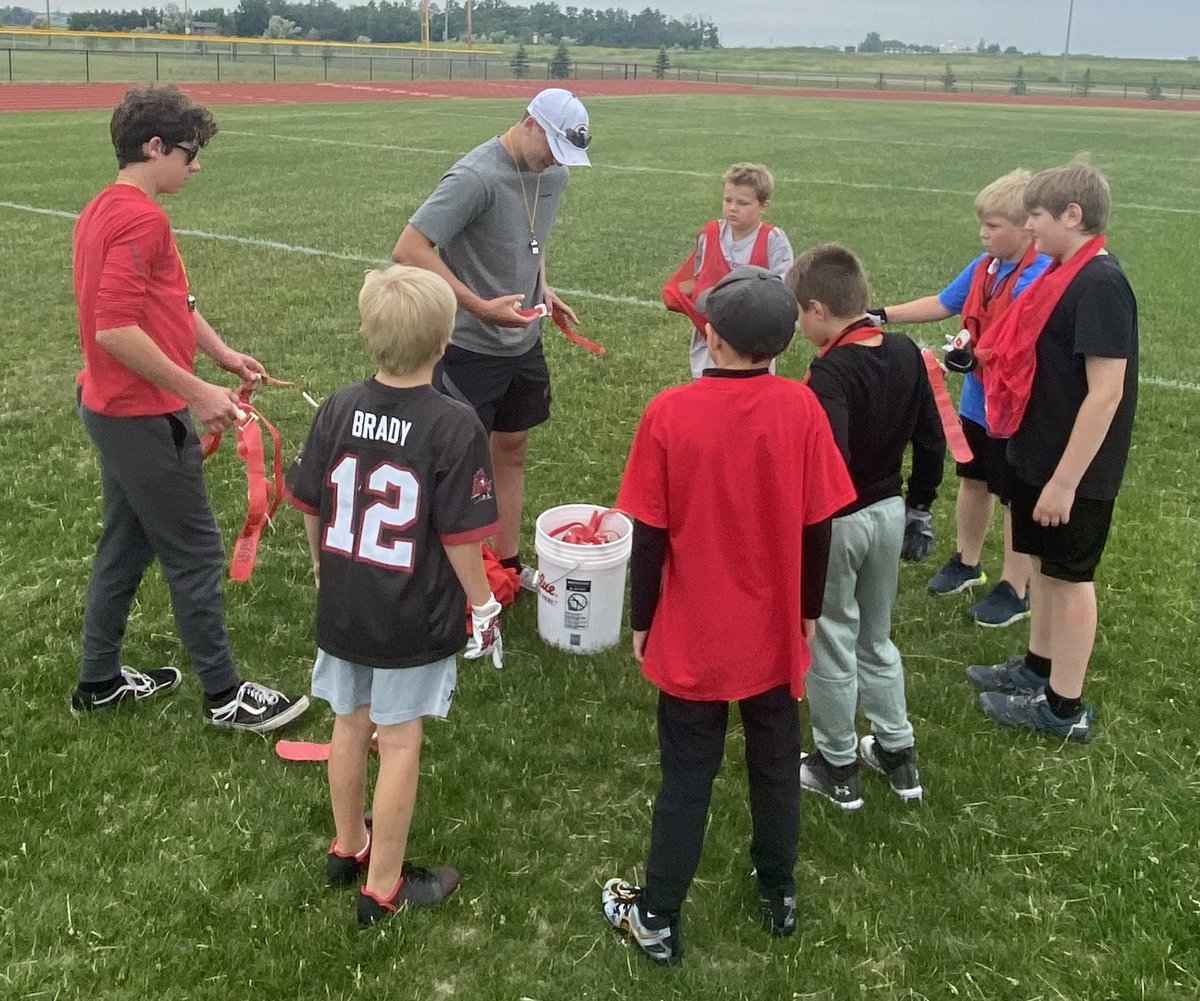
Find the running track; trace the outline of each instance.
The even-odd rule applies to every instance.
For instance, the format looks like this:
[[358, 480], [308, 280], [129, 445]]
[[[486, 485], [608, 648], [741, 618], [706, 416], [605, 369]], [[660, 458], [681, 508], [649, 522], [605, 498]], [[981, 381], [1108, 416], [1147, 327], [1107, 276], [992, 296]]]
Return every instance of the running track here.
[[[438, 99], [528, 99], [553, 81], [527, 80], [495, 82], [472, 81], [279, 83], [263, 84], [233, 83], [184, 83], [180, 86], [198, 103], [211, 106], [328, 103]], [[1200, 111], [1200, 101], [1158, 101], [890, 91], [818, 90], [651, 80], [572, 80], [567, 85], [581, 97], [695, 94], [720, 94], [801, 99], [845, 99], [883, 101], [914, 101], [950, 104], [990, 104], [1069, 107], [1097, 107], [1167, 111]], [[131, 83], [58, 83], [50, 84], [0, 84], [0, 112], [71, 110], [109, 110], [118, 105]]]

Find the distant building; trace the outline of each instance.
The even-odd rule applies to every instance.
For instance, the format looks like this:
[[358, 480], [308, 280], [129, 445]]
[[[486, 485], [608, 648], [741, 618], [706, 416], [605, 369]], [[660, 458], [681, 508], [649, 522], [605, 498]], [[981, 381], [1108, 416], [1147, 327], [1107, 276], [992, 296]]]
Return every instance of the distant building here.
[[218, 23], [205, 21], [191, 21], [190, 26], [190, 34], [194, 35], [211, 36], [217, 36], [221, 34]]

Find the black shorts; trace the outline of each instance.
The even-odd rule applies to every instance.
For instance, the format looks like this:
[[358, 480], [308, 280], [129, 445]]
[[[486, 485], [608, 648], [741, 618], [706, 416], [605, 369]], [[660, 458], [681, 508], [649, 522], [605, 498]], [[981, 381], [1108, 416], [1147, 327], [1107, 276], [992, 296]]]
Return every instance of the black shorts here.
[[1067, 524], [1056, 527], [1044, 527], [1033, 520], [1033, 511], [1043, 487], [1028, 484], [1015, 475], [1011, 478], [1012, 496], [1011, 501], [1013, 550], [1040, 558], [1042, 575], [1067, 582], [1091, 582], [1108, 538], [1115, 501], [1076, 497]]
[[526, 353], [516, 356], [492, 356], [448, 345], [444, 357], [435, 370], [433, 384], [440, 391], [473, 407], [486, 431], [513, 432], [525, 431], [547, 420], [550, 414], [550, 378], [540, 339]]
[[1009, 505], [1011, 493], [1011, 470], [1006, 455], [1008, 440], [990, 437], [986, 428], [970, 419], [959, 416], [966, 440], [974, 456], [969, 463], [956, 463], [956, 473], [959, 478], [986, 482], [989, 493], [998, 497], [1002, 504]]

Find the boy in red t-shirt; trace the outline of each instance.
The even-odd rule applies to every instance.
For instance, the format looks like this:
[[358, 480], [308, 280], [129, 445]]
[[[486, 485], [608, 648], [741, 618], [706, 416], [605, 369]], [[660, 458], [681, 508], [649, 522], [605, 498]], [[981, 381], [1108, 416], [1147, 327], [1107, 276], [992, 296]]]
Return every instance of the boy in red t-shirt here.
[[666, 390], [649, 403], [637, 431], [616, 505], [635, 518], [632, 559], [633, 652], [646, 677], [659, 688], [658, 722], [662, 783], [656, 799], [645, 889], [613, 877], [601, 894], [606, 918], [660, 965], [680, 959], [679, 914], [700, 858], [712, 784], [722, 759], [729, 704], [737, 701], [745, 730], [753, 833], [750, 848], [766, 919], [777, 936], [795, 931], [795, 867], [798, 841], [800, 752], [797, 703], [811, 657], [808, 649], [822, 601], [832, 513], [854, 499], [854, 490], [821, 406], [807, 386], [769, 374], [768, 365], [792, 340], [799, 311], [794, 295], [765, 268], [736, 267], [697, 303], [707, 314], [706, 343], [716, 365], [695, 382]]
[[73, 236], [73, 281], [84, 367], [77, 379], [80, 418], [97, 451], [103, 497], [103, 528], [92, 567], [85, 606], [79, 683], [69, 699], [72, 712], [83, 715], [149, 699], [178, 687], [182, 674], [174, 665], [142, 672], [120, 662], [131, 605], [147, 568], [157, 559], [167, 582], [179, 635], [204, 691], [204, 719], [219, 728], [265, 732], [284, 726], [304, 712], [309, 703], [240, 677], [224, 623], [220, 583], [225, 566], [222, 542], [205, 490], [200, 442], [192, 418], [217, 435], [243, 417], [235, 391], [199, 378], [192, 370], [197, 349], [246, 384], [266, 374], [257, 359], [228, 347], [198, 310], [160, 196], [179, 193], [200, 170], [200, 153], [218, 130], [212, 114], [172, 86], [130, 89], [111, 117], [110, 131], [119, 169], [117, 178], [82, 209]]

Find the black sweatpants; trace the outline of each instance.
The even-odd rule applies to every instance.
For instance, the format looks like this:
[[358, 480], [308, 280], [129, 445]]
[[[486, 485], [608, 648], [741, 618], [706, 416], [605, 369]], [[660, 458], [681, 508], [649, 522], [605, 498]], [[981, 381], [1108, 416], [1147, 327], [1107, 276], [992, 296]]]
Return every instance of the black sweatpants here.
[[224, 624], [221, 582], [224, 571], [224, 547], [207, 498], [201, 467], [199, 442], [188, 411], [152, 417], [106, 417], [80, 405], [81, 421], [98, 451], [105, 516], [86, 595], [80, 682], [97, 682], [118, 676], [121, 646], [133, 599], [146, 569], [157, 557], [169, 588], [177, 629], [206, 694], [218, 694], [240, 684]]
[[[730, 703], [687, 701], [659, 692], [658, 721], [662, 783], [655, 803], [644, 899], [646, 909], [655, 914], [678, 915], [699, 863], [713, 782], [722, 761]], [[800, 787], [799, 783], [800, 747], [798, 704], [784, 685], [738, 703], [744, 727], [752, 825], [750, 852], [761, 890], [793, 890], [798, 850]]]

